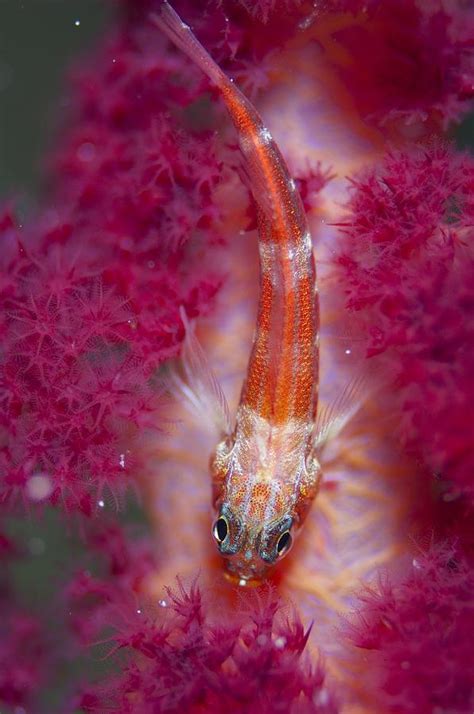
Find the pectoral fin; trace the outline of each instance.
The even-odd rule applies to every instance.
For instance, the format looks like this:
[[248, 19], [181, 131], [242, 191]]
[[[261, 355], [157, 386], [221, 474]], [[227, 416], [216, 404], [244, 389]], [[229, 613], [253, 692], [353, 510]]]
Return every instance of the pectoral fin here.
[[185, 400], [192, 411], [200, 420], [205, 420], [221, 434], [228, 434], [231, 430], [231, 425], [229, 409], [223, 390], [194, 332], [194, 328], [189, 321], [183, 307], [180, 307], [180, 314], [185, 330], [185, 337], [182, 349], [180, 366], [176, 369], [171, 369], [168, 374], [169, 381], [174, 391], [178, 391]]
[[358, 374], [350, 380], [334, 400], [320, 409], [317, 416], [314, 434], [314, 447], [317, 453], [321, 452], [326, 443], [336, 437], [353, 417], [361, 407], [363, 399], [363, 395], [367, 386], [366, 378], [362, 375]]

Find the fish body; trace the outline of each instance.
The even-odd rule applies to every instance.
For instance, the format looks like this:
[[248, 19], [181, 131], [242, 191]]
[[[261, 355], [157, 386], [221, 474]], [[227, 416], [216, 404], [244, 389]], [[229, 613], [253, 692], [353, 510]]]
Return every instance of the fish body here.
[[253, 105], [221, 70], [168, 3], [164, 1], [158, 14], [151, 16], [154, 23], [205, 72], [220, 91], [237, 131], [246, 176], [257, 207], [260, 265], [260, 291], [254, 340], [233, 431], [224, 435], [211, 459], [213, 503], [216, 512], [213, 533], [230, 578], [242, 585], [260, 583], [272, 568], [288, 551], [318, 491], [321, 473], [314, 447], [314, 436], [318, 397], [319, 339], [319, 306], [312, 241], [302, 201], [280, 151]]

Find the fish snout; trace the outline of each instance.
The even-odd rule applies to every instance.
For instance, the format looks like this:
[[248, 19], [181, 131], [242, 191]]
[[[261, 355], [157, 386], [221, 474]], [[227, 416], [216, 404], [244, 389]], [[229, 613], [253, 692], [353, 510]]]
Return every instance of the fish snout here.
[[247, 548], [242, 551], [232, 556], [225, 557], [225, 575], [228, 580], [238, 585], [250, 587], [260, 585], [266, 578], [270, 567], [264, 562], [254, 550]]

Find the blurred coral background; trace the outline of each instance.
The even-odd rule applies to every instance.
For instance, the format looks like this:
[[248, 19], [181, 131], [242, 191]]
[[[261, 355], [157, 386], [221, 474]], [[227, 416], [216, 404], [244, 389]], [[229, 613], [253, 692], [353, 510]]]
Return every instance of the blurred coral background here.
[[216, 436], [170, 389], [166, 371], [178, 360], [184, 333], [179, 311], [184, 305], [235, 412], [250, 347], [258, 289], [255, 216], [248, 192], [240, 179], [236, 137], [217, 94], [204, 77], [147, 22], [159, 0], [5, 0], [0, 7], [0, 90], [3, 102], [0, 143], [1, 334], [0, 381], [0, 711], [12, 714], [103, 712], [264, 712], [467, 714], [474, 709], [473, 591], [474, 407], [473, 159], [470, 154], [474, 84], [474, 5], [466, 0], [253, 0], [177, 0], [175, 6], [213, 56], [255, 102], [278, 143], [298, 184], [312, 228], [321, 298], [321, 405], [331, 405], [352, 375], [363, 373], [365, 387], [360, 412], [323, 453], [324, 485], [298, 543], [267, 586], [240, 592], [224, 581], [210, 535], [211, 511], [207, 464]]

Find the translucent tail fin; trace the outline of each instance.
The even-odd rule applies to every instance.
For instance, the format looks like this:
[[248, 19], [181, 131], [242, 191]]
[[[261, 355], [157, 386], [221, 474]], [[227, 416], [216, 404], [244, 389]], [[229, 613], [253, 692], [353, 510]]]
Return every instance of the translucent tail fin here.
[[211, 81], [220, 88], [230, 83], [229, 79], [222, 71], [194, 35], [188, 25], [184, 23], [174, 9], [164, 0], [158, 13], [152, 13], [150, 16], [151, 21], [208, 76]]

